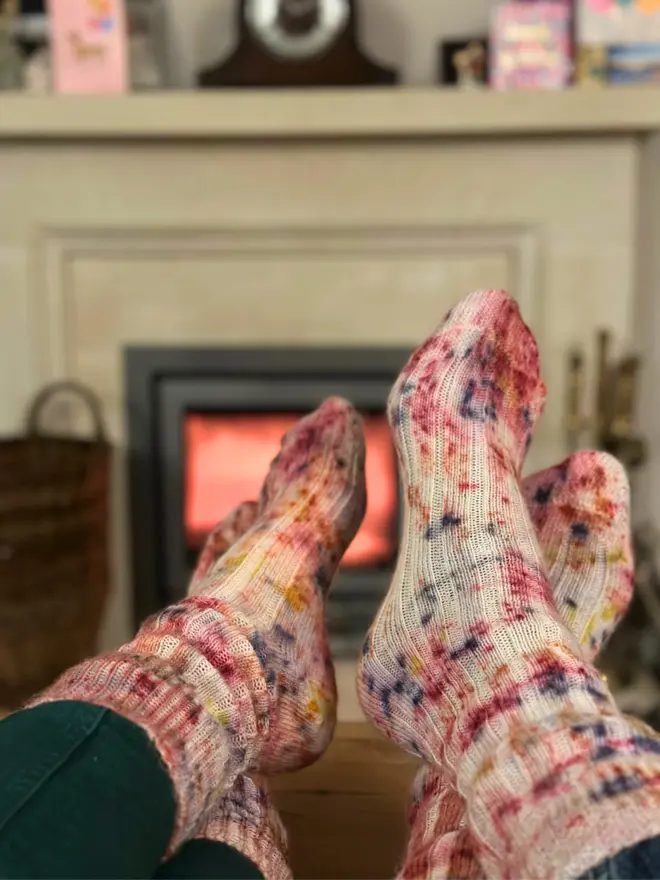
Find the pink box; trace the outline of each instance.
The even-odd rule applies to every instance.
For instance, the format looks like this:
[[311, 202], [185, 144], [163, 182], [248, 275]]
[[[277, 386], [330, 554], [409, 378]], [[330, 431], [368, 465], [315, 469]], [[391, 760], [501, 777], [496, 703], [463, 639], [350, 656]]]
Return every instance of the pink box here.
[[545, 90], [562, 89], [570, 84], [573, 69], [572, 54], [572, 4], [567, 0], [515, 0], [500, 4], [494, 11], [491, 42], [491, 86], [496, 90]]
[[125, 6], [123, 0], [47, 0], [51, 26], [51, 39], [54, 88], [56, 92], [66, 94], [101, 94], [124, 93], [129, 89], [127, 46], [127, 27]]

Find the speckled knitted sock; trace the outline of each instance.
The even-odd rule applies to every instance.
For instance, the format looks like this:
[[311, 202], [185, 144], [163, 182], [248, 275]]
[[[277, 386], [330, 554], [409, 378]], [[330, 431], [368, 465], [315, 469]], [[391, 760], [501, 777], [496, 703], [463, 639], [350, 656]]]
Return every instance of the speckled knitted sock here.
[[273, 462], [262, 493], [260, 516], [253, 526], [194, 585], [194, 594], [146, 621], [133, 641], [116, 652], [86, 662], [68, 672], [36, 701], [77, 700], [105, 706], [144, 728], [158, 749], [171, 777], [177, 799], [177, 823], [170, 851], [189, 838], [208, 816], [219, 796], [245, 771], [271, 772], [298, 768], [318, 758], [331, 739], [336, 716], [336, 689], [324, 618], [327, 591], [344, 552], [361, 523], [365, 508], [364, 441], [360, 419], [349, 403], [333, 397], [299, 423], [284, 438], [280, 454]]
[[582, 656], [578, 641], [560, 618], [520, 486], [520, 470], [544, 397], [536, 346], [513, 301], [500, 290], [470, 295], [450, 313], [444, 325], [412, 357], [390, 395], [389, 409], [405, 490], [403, 541], [393, 583], [365, 643], [357, 684], [363, 710], [386, 735], [431, 763], [444, 767], [467, 802], [469, 825], [478, 840], [481, 865], [488, 876], [543, 877], [577, 875], [620, 850], [660, 832], [660, 758], [657, 740], [642, 736], [619, 714], [601, 676]]
[[[631, 543], [628, 481], [624, 468], [608, 454], [599, 452], [578, 452], [561, 464], [530, 477], [523, 483], [523, 493], [548, 569], [556, 604], [569, 627], [578, 638], [587, 659], [594, 659], [616, 627], [632, 599], [634, 570]], [[427, 764], [421, 768], [415, 780], [409, 818], [410, 838], [399, 876], [404, 880], [472, 880], [483, 877], [476, 840], [467, 825], [464, 801], [439, 768]]]

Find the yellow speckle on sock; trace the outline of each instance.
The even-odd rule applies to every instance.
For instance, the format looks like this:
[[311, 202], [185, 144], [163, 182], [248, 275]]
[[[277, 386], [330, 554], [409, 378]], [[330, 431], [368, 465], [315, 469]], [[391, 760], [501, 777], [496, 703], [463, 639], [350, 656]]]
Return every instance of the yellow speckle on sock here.
[[559, 544], [555, 544], [550, 546], [546, 547], [545, 552], [545, 558], [547, 566], [552, 566], [556, 563], [559, 553]]
[[414, 656], [409, 660], [410, 667], [410, 671], [412, 674], [416, 674], [420, 672], [423, 667], [423, 663], [419, 657]]
[[207, 711], [216, 722], [222, 726], [227, 726], [230, 722], [230, 713], [225, 709], [220, 708], [217, 704], [210, 702], [205, 704], [205, 707]]
[[589, 620], [587, 626], [584, 631], [581, 640], [582, 644], [587, 643], [591, 635], [596, 624], [597, 620], [596, 614], [593, 614]]
[[239, 567], [240, 567], [247, 557], [248, 553], [244, 553], [236, 556], [225, 559], [222, 563], [222, 567], [226, 570], [231, 571], [235, 571]]
[[294, 612], [299, 613], [308, 605], [308, 601], [301, 588], [295, 583], [291, 583], [284, 591], [285, 598], [291, 608]]
[[495, 764], [494, 760], [491, 757], [484, 762], [478, 770], [474, 778], [474, 783], [478, 783], [480, 781], [492, 772], [494, 768]]
[[604, 609], [601, 615], [601, 619], [605, 622], [609, 622], [616, 618], [617, 614], [617, 610], [615, 606], [609, 603]]
[[327, 714], [328, 704], [328, 700], [325, 693], [316, 682], [310, 682], [308, 689], [310, 696], [306, 705], [306, 715], [308, 720], [313, 721], [317, 721], [325, 718]]

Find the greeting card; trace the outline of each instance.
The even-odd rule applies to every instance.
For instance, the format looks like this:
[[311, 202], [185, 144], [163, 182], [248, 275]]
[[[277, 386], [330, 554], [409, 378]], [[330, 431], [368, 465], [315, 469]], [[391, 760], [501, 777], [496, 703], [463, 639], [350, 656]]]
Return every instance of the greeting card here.
[[541, 0], [534, 2], [515, 1], [501, 4], [494, 11], [491, 44], [491, 85], [495, 90], [560, 89], [569, 85], [572, 73], [571, 6], [569, 0]]
[[637, 45], [645, 43], [660, 43], [660, 0], [578, 0], [577, 11], [577, 33], [578, 43], [590, 45]]
[[123, 0], [49, 0], [48, 7], [51, 23], [51, 36], [54, 88], [59, 93], [79, 94], [122, 93], [128, 90], [127, 32], [125, 6]]

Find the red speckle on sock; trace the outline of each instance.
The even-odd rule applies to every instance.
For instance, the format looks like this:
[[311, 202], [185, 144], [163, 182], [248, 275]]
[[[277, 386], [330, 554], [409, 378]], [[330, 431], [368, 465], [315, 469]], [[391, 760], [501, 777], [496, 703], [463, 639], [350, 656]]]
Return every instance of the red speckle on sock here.
[[154, 675], [149, 672], [140, 672], [134, 679], [134, 688], [135, 694], [142, 700], [146, 700], [155, 691], [159, 684], [159, 680]]

